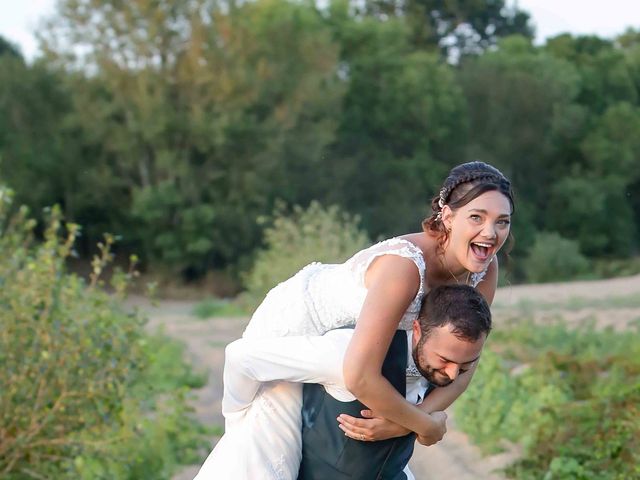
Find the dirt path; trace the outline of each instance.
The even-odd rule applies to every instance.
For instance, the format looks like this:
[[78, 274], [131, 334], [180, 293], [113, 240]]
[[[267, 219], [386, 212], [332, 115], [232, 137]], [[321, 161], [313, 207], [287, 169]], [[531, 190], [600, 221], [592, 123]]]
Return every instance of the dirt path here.
[[[247, 322], [247, 318], [215, 318], [201, 321], [190, 314], [194, 302], [164, 301], [154, 307], [135, 297], [131, 303], [139, 306], [148, 313], [150, 320], [148, 327], [152, 330], [162, 327], [167, 334], [185, 343], [188, 347], [188, 353], [193, 364], [208, 371], [208, 384], [197, 392], [193, 402], [198, 419], [208, 425], [223, 425], [223, 420], [219, 412], [222, 390], [222, 372], [224, 345], [239, 337]], [[514, 451], [489, 457], [482, 457], [477, 447], [471, 444], [466, 435], [455, 428], [455, 419], [451, 420], [447, 434], [440, 444], [427, 448], [418, 445], [410, 466], [418, 480], [503, 480], [503, 476], [493, 472], [509, 463], [514, 456]], [[573, 298], [600, 299], [640, 294], [640, 275], [632, 277], [602, 281], [508, 287], [499, 290], [495, 300], [496, 322], [516, 311], [523, 301], [561, 304]], [[593, 315], [600, 316], [599, 320], [607, 324], [621, 325], [628, 320], [640, 316], [640, 308], [632, 308], [628, 311], [617, 309], [613, 312], [586, 307], [570, 312], [577, 318]], [[192, 480], [199, 466], [186, 467], [174, 480]], [[217, 439], [211, 439], [213, 445]]]

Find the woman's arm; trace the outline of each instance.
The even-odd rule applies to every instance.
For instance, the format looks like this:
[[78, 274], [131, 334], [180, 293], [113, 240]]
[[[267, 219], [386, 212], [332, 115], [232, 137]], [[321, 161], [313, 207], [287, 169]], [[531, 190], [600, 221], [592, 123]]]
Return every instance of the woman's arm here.
[[[359, 419], [346, 415], [341, 415], [338, 420], [343, 430], [350, 436], [357, 439], [363, 433], [367, 439], [380, 440], [401, 436], [416, 430], [410, 427], [401, 425], [375, 410], [371, 411], [362, 410], [363, 419]], [[460, 375], [456, 380], [446, 387], [440, 387], [431, 392], [419, 406], [422, 411], [428, 414], [445, 410], [466, 390], [477, 367], [478, 361], [466, 372]], [[495, 257], [487, 269], [485, 277], [476, 288], [486, 299], [490, 306], [494, 298], [497, 286], [498, 272], [498, 262]], [[428, 445], [435, 442], [423, 439], [419, 442]]]
[[441, 437], [445, 429], [444, 420], [440, 417], [434, 418], [424, 411], [406, 401], [382, 375], [381, 368], [392, 338], [400, 320], [411, 302], [417, 293], [420, 283], [419, 271], [411, 260], [396, 256], [386, 255], [375, 260], [366, 273], [365, 282], [368, 292], [355, 328], [354, 334], [346, 353], [343, 368], [346, 387], [363, 403], [379, 415], [419, 434], [424, 437]]
[[[435, 389], [423, 402], [419, 407], [428, 413], [444, 410], [450, 406], [466, 389], [470, 383], [479, 361], [476, 361], [473, 366], [448, 386]], [[485, 298], [490, 307], [493, 301], [497, 287], [498, 275], [498, 261], [495, 256], [487, 268], [485, 276], [476, 288]]]

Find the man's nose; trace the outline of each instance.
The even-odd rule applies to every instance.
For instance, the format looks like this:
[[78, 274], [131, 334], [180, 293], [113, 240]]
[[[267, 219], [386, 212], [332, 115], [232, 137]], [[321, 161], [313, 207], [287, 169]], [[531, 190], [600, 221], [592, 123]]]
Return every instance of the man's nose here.
[[459, 373], [460, 367], [458, 364], [452, 363], [445, 368], [445, 372], [448, 378], [452, 381], [456, 379]]

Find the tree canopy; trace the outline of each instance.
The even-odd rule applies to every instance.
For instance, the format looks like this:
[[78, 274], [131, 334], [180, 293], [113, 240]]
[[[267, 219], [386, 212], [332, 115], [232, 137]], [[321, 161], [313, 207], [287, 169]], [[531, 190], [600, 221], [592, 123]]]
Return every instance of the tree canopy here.
[[37, 211], [58, 202], [69, 219], [85, 225], [81, 254], [106, 231], [121, 233], [124, 248], [139, 251], [145, 261], [189, 276], [204, 274], [208, 270], [244, 265], [262, 241], [263, 225], [256, 220], [272, 211], [278, 201], [305, 206], [316, 200], [358, 215], [372, 239], [418, 229], [433, 195], [451, 166], [476, 158], [496, 165], [512, 179], [518, 196], [514, 228], [517, 239], [514, 255], [522, 257], [532, 248], [538, 232], [553, 232], [573, 241], [590, 258], [631, 256], [637, 253], [640, 218], [640, 34], [632, 29], [613, 39], [562, 34], [539, 46], [533, 45], [528, 13], [499, 1], [448, 2], [424, 0], [350, 2], [334, 0], [321, 7], [311, 2], [264, 0], [245, 2], [138, 0], [123, 3], [103, 0], [62, 0], [39, 34], [44, 55], [27, 65], [16, 47], [0, 38], [0, 175], [15, 190], [19, 201]]

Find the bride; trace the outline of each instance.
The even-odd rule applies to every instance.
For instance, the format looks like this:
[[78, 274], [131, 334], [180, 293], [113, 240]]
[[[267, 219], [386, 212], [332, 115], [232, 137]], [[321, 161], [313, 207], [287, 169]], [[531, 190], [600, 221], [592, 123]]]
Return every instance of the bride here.
[[[476, 287], [491, 304], [497, 287], [498, 269], [496, 254], [509, 236], [514, 203], [510, 183], [499, 170], [483, 162], [469, 162], [452, 168], [439, 193], [432, 201], [432, 214], [423, 221], [423, 230], [383, 241], [357, 253], [343, 264], [312, 263], [271, 290], [252, 316], [243, 336], [257, 339], [278, 336], [322, 335], [329, 330], [349, 325], [356, 327], [343, 363], [344, 380], [349, 391], [385, 421], [385, 435], [367, 440], [380, 440], [414, 431], [422, 444], [434, 444], [443, 436], [445, 429], [443, 417], [428, 414], [446, 408], [467, 388], [476, 366], [450, 385], [436, 390], [418, 407], [406, 401], [381, 374], [381, 367], [390, 343], [396, 329], [410, 330], [426, 291], [438, 285], [450, 283], [465, 283]], [[225, 419], [225, 433], [200, 470], [196, 480], [230, 479], [239, 480], [291, 480], [297, 478], [301, 455], [301, 424], [302, 384], [287, 382], [265, 382], [249, 407], [240, 403], [225, 389], [222, 406]]]

